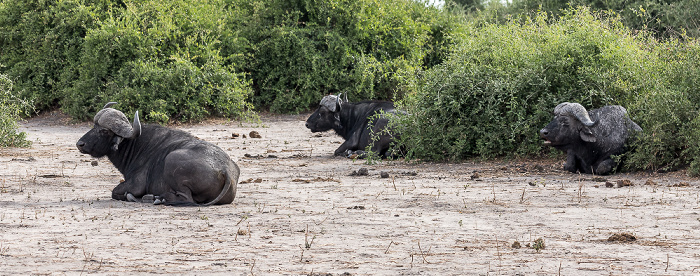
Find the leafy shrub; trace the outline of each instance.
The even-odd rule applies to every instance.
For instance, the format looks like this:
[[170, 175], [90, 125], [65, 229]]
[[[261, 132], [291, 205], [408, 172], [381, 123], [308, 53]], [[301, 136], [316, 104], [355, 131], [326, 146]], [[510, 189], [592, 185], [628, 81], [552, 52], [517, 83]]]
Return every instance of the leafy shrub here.
[[[124, 103], [123, 111], [142, 110], [145, 119], [163, 122], [174, 120], [182, 121], [199, 120], [211, 115], [239, 117], [252, 107], [248, 102], [251, 91], [249, 85], [243, 74], [234, 73], [236, 60], [240, 60], [235, 53], [227, 52], [228, 56], [222, 56], [220, 49], [221, 40], [243, 44], [248, 42], [233, 38], [236, 34], [226, 30], [226, 21], [230, 13], [223, 1], [152, 1], [127, 2], [126, 7], [120, 14], [104, 19], [98, 28], [90, 30], [87, 34], [81, 57], [80, 76], [61, 103], [66, 111], [74, 117], [84, 119], [99, 109], [106, 102], [115, 101]], [[226, 49], [244, 49], [245, 46], [228, 45]]]
[[648, 84], [653, 83], [653, 79], [642, 80], [648, 65], [654, 62], [616, 18], [596, 15], [586, 8], [568, 10], [561, 19], [553, 20], [544, 13], [539, 13], [536, 17], [510, 21], [504, 25], [481, 22], [473, 24], [464, 34], [447, 61], [426, 72], [425, 83], [418, 92], [409, 96], [404, 103], [411, 116], [404, 118], [402, 141], [411, 157], [438, 160], [456, 160], [477, 156], [485, 157], [536, 154], [543, 150], [537, 132], [551, 120], [553, 107], [564, 101], [578, 102], [591, 109], [608, 104], [626, 104], [637, 94], [651, 88]]
[[0, 62], [7, 67], [0, 69], [15, 81], [15, 90], [19, 92], [20, 97], [32, 100], [39, 110], [55, 107], [59, 100], [63, 98], [63, 91], [71, 85], [71, 81], [76, 78], [79, 64], [79, 58], [85, 33], [94, 26], [96, 16], [110, 6], [109, 2], [97, 0], [93, 1], [79, 1], [75, 0], [51, 1], [27, 0], [29, 1], [0, 1]]
[[0, 74], [0, 147], [24, 147], [28, 146], [32, 143], [26, 139], [26, 133], [22, 132], [17, 132], [18, 127], [17, 122], [20, 118], [21, 112], [30, 105], [26, 102], [16, 97], [13, 93], [12, 81], [5, 74]]
[[591, 0], [556, 1], [516, 0], [511, 2], [505, 7], [498, 5], [489, 8], [498, 9], [500, 13], [512, 15], [537, 11], [543, 11], [558, 16], [563, 14], [566, 9], [578, 6], [587, 6], [594, 10], [603, 11], [614, 11], [620, 15], [620, 21], [629, 28], [635, 30], [649, 31], [657, 38], [683, 37], [685, 35], [696, 37], [700, 36], [700, 23], [697, 19], [700, 15], [700, 2], [696, 0], [616, 0], [601, 1]]
[[425, 67], [440, 63], [446, 55], [450, 32], [457, 29], [459, 18], [412, 0], [363, 0], [359, 1], [299, 0], [295, 1], [268, 1], [259, 8], [261, 21], [252, 22], [248, 27], [249, 39], [254, 45], [254, 59], [251, 63], [250, 70], [256, 91], [256, 106], [269, 106], [271, 110], [279, 112], [300, 112], [318, 104], [318, 100], [325, 94], [344, 92], [349, 94], [350, 100], [387, 99], [399, 98], [417, 85], [417, 74]]
[[651, 84], [652, 88], [637, 96], [631, 101], [631, 108], [642, 111], [635, 114], [635, 118], [644, 129], [643, 133], [636, 138], [635, 150], [629, 154], [628, 166], [632, 168], [656, 171], [667, 171], [690, 165], [690, 174], [700, 174], [700, 140], [700, 96], [697, 92], [696, 85], [700, 79], [700, 45], [694, 40], [684, 43], [674, 40], [659, 43], [648, 43], [649, 51], [657, 56], [649, 62], [655, 62], [658, 70], [649, 72], [639, 78], [651, 78], [656, 80]]

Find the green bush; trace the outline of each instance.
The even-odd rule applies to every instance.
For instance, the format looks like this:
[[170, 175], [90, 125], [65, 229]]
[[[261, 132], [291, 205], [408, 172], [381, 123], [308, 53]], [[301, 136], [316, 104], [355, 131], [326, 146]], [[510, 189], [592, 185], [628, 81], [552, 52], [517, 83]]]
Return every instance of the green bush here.
[[409, 96], [404, 103], [411, 116], [406, 117], [402, 142], [409, 151], [409, 157], [437, 160], [457, 160], [476, 156], [487, 157], [536, 154], [543, 150], [537, 132], [552, 119], [552, 109], [563, 101], [578, 102], [591, 109], [608, 104], [626, 105], [634, 96], [651, 88], [648, 84], [656, 81], [652, 78], [643, 79], [642, 76], [656, 60], [640, 48], [640, 44], [615, 18], [598, 16], [585, 8], [568, 10], [561, 19], [549, 19], [546, 13], [539, 13], [536, 17], [510, 21], [504, 25], [480, 22], [472, 24], [445, 63], [434, 67], [426, 73], [425, 83], [418, 92]]
[[635, 120], [644, 128], [644, 132], [636, 138], [635, 150], [629, 154], [628, 166], [635, 169], [658, 171], [666, 171], [678, 169], [690, 165], [690, 172], [695, 175], [700, 174], [700, 121], [700, 95], [696, 87], [700, 77], [700, 46], [697, 41], [685, 38], [689, 42], [680, 42], [675, 40], [659, 43], [648, 43], [649, 52], [656, 54], [656, 58], [649, 61], [657, 64], [657, 70], [638, 77], [643, 78], [650, 78], [655, 80], [651, 88], [635, 97], [631, 102], [631, 108], [640, 111], [635, 114]]
[[700, 15], [700, 1], [694, 0], [611, 0], [604, 1], [592, 0], [555, 1], [517, 0], [510, 2], [506, 7], [501, 4], [487, 6], [486, 9], [496, 9], [504, 15], [514, 15], [539, 11], [543, 11], [556, 16], [562, 15], [565, 10], [577, 6], [587, 6], [594, 10], [601, 11], [614, 11], [620, 15], [620, 21], [630, 29], [648, 31], [658, 38], [682, 37], [687, 34], [692, 37], [700, 37], [700, 23], [697, 19]]
[[299, 112], [317, 105], [320, 98], [325, 94], [344, 92], [349, 94], [350, 100], [383, 99], [399, 98], [416, 87], [418, 73], [427, 66], [438, 64], [445, 58], [451, 33], [459, 24], [459, 18], [412, 0], [364, 0], [358, 1], [298, 0], [294, 1], [268, 1], [259, 8], [261, 20], [252, 22], [249, 26], [250, 40], [254, 45], [254, 58], [249, 69], [254, 82], [257, 106], [269, 106], [271, 110], [278, 112]]
[[[64, 109], [73, 117], [85, 119], [110, 101], [120, 102], [124, 111], [140, 110], [146, 120], [165, 122], [172, 120], [183, 121], [200, 120], [211, 115], [234, 117], [244, 116], [252, 106], [247, 101], [252, 91], [243, 73], [235, 73], [237, 60], [241, 59], [235, 52], [223, 57], [220, 50], [222, 39], [230, 43], [246, 44], [246, 40], [235, 40], [235, 33], [226, 30], [227, 19], [231, 11], [226, 9], [223, 1], [152, 1], [126, 2], [126, 7], [120, 14], [107, 18], [99, 24], [99, 28], [90, 30], [86, 35], [80, 62], [79, 77], [61, 102]], [[244, 49], [245, 46], [227, 45], [227, 49]]]
[[16, 97], [13, 93], [12, 81], [5, 74], [0, 74], [0, 147], [24, 147], [28, 146], [32, 143], [26, 139], [26, 133], [22, 132], [17, 132], [18, 127], [17, 120], [19, 120], [22, 112], [30, 104]]
[[0, 63], [4, 64], [7, 68], [0, 68], [0, 72], [3, 72], [15, 81], [15, 90], [19, 92], [20, 97], [32, 100], [39, 111], [55, 107], [64, 96], [65, 89], [71, 86], [71, 81], [77, 77], [80, 53], [82, 49], [83, 38], [88, 30], [94, 26], [96, 17], [111, 5], [106, 1], [81, 1], [75, 0], [53, 1], [27, 0], [29, 1], [0, 1]]

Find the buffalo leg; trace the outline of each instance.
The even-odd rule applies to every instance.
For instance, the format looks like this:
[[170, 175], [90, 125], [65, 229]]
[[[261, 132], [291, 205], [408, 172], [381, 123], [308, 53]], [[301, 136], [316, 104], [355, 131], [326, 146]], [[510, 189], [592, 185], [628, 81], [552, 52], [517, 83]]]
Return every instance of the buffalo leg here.
[[144, 195], [146, 191], [145, 192], [146, 187], [142, 185], [140, 188], [139, 185], [133, 185], [131, 181], [124, 181], [117, 185], [112, 191], [112, 198], [116, 200], [129, 201], [128, 195], [132, 195], [132, 197], [137, 197], [139, 198]]
[[595, 173], [601, 175], [605, 175], [610, 173], [616, 165], [613, 159], [608, 158], [599, 163], [595, 170]]
[[574, 153], [568, 153], [567, 156], [567, 160], [564, 166], [564, 169], [570, 172], [575, 173], [576, 173], [578, 169], [577, 166], [577, 159]]

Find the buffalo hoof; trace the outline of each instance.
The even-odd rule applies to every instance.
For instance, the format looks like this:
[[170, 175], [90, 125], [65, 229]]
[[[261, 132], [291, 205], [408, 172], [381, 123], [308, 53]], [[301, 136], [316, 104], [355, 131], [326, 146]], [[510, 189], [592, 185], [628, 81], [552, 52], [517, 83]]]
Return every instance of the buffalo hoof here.
[[132, 202], [136, 202], [138, 201], [132, 194], [127, 192], [126, 195], [127, 201]]
[[155, 196], [155, 200], [153, 202], [154, 205], [158, 205], [165, 204], [165, 199], [159, 196]]

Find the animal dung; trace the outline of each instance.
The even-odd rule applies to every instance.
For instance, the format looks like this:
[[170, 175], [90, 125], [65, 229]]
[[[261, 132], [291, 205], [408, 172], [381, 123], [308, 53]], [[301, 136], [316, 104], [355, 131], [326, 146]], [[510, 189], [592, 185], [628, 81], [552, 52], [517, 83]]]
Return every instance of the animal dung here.
[[389, 178], [389, 173], [384, 171], [381, 171], [380, 173], [380, 177], [383, 178]]
[[260, 178], [255, 179], [251, 178], [250, 178], [246, 180], [244, 180], [239, 182], [239, 184], [256, 183], [262, 183], [263, 180]]
[[630, 233], [615, 233], [606, 240], [609, 242], [631, 242], [636, 241], [637, 238], [633, 235]]
[[521, 245], [518, 241], [514, 241], [512, 245], [510, 246], [515, 249], [520, 249], [522, 246]]
[[677, 183], [670, 186], [672, 187], [688, 187], [691, 185], [687, 182], [681, 182], [679, 183]]
[[369, 175], [368, 170], [368, 169], [363, 167], [363, 168], [358, 169], [357, 171], [354, 171], [349, 175], [354, 176], [365, 176]]
[[249, 137], [252, 138], [262, 138], [262, 136], [256, 131], [252, 131], [249, 133]]

